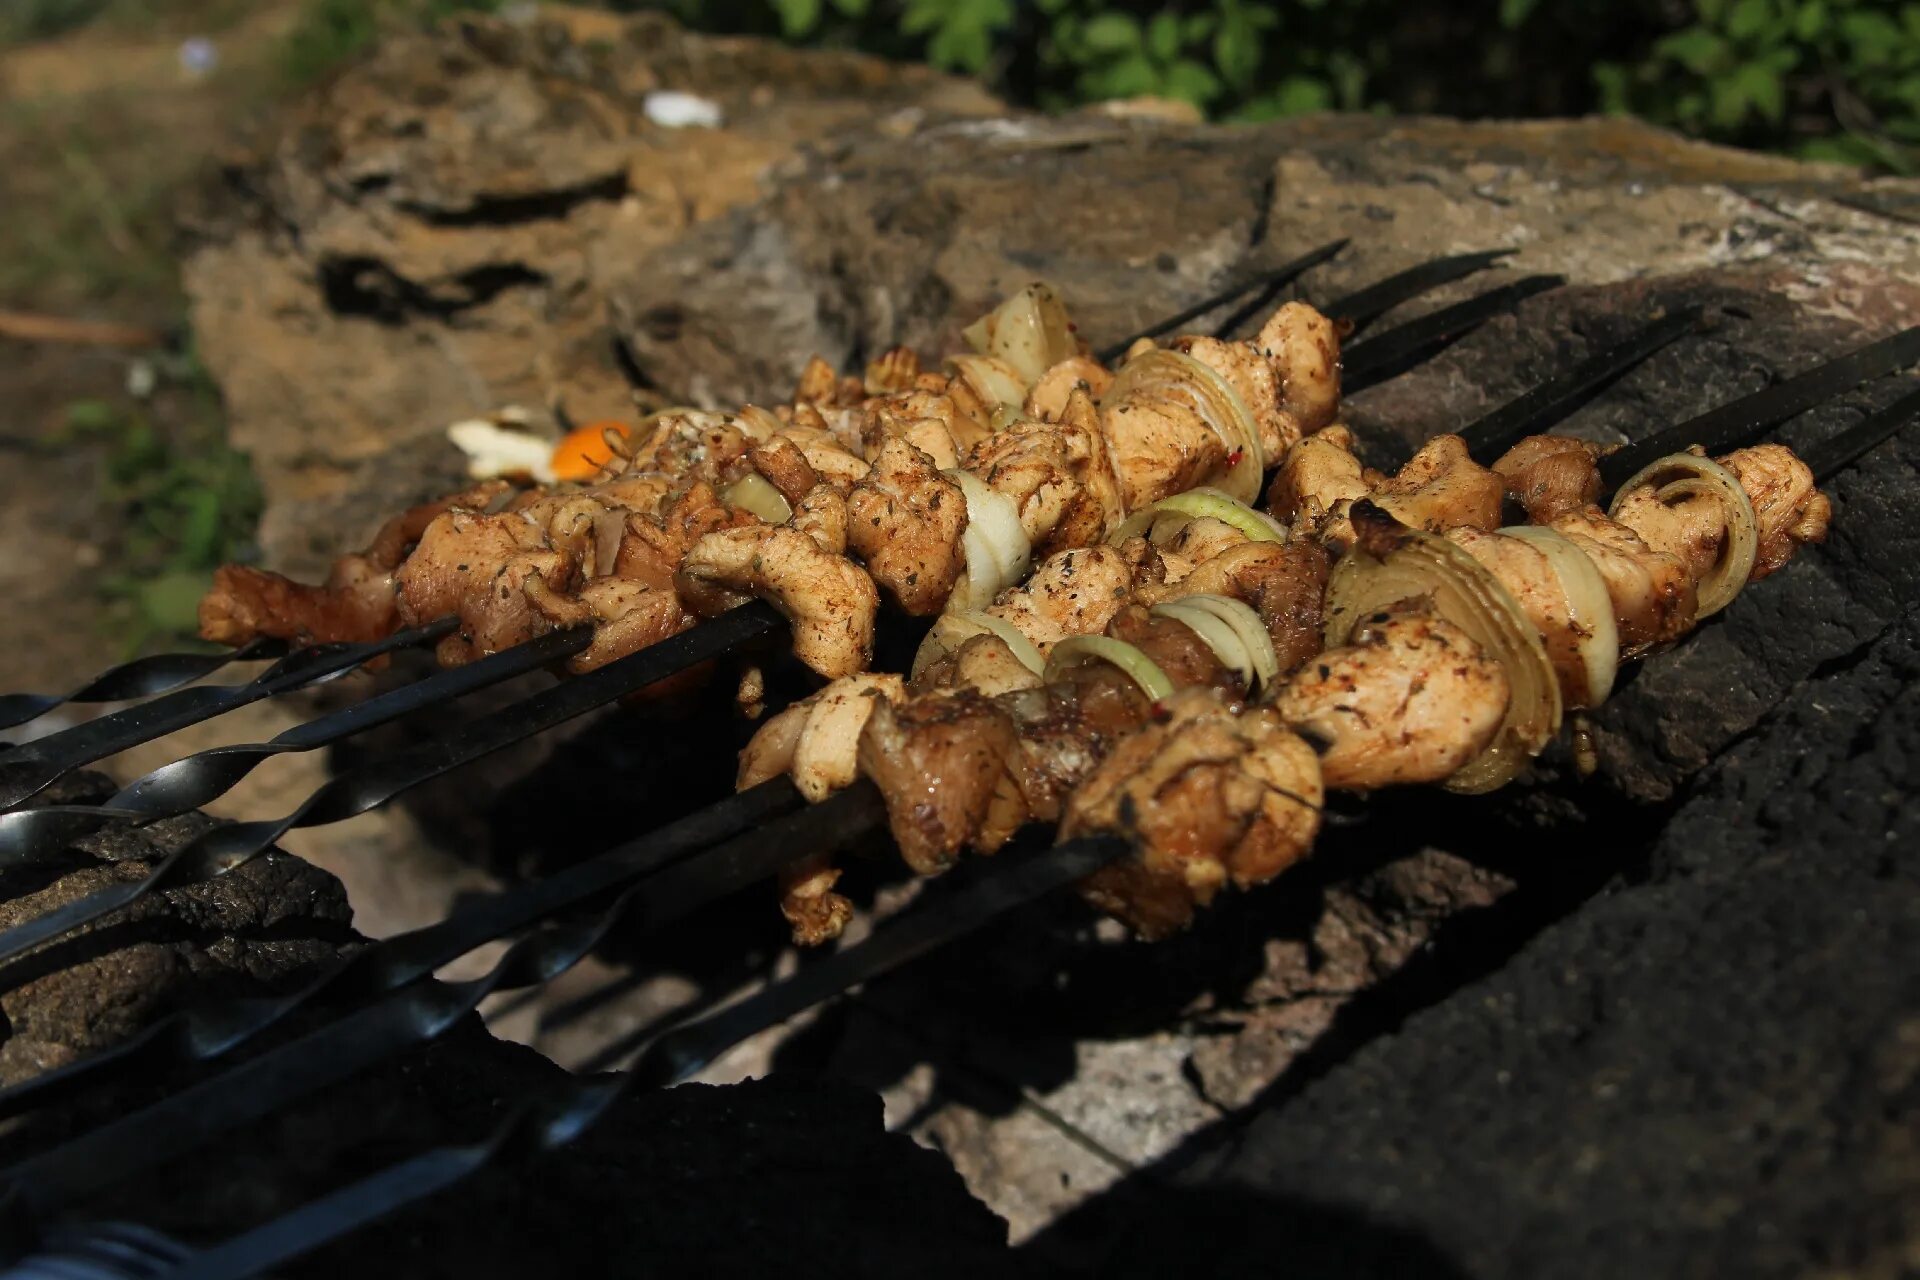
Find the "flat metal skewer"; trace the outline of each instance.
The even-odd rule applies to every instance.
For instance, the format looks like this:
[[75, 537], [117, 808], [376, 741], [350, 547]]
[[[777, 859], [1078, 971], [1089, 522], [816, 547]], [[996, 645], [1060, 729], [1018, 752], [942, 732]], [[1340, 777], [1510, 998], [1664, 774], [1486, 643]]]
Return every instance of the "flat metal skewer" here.
[[278, 755], [316, 750], [420, 710], [560, 661], [586, 648], [594, 638], [592, 627], [560, 630], [462, 666], [449, 668], [294, 727], [266, 742], [216, 747], [167, 764], [136, 780], [99, 805], [48, 805], [0, 814], [0, 869], [61, 859], [69, 842], [109, 820], [151, 821], [198, 809], [228, 791], [264, 761]]
[[189, 687], [18, 747], [0, 757], [6, 775], [0, 777], [0, 812], [16, 806], [75, 769], [248, 704], [337, 678], [371, 660], [402, 649], [428, 644], [451, 632], [458, 620], [446, 618], [369, 643], [322, 646], [289, 654], [253, 680], [241, 685]]
[[60, 695], [21, 693], [0, 695], [0, 730], [16, 727], [69, 703], [100, 703], [141, 700], [195, 682], [233, 663], [283, 658], [289, 650], [285, 642], [262, 638], [230, 651], [204, 654], [174, 652], [137, 658], [105, 670], [71, 692]]
[[1095, 360], [1109, 365], [1140, 339], [1156, 337], [1191, 321], [1253, 290], [1278, 288], [1338, 254], [1350, 244], [1350, 239], [1343, 238], [1313, 249], [1280, 266], [1261, 272], [1202, 300], [1152, 325], [1095, 352]]
[[445, 735], [328, 781], [285, 817], [213, 827], [164, 860], [142, 881], [122, 883], [83, 897], [0, 933], [0, 963], [121, 909], [146, 894], [223, 875], [263, 854], [289, 830], [335, 822], [361, 814], [409, 789], [754, 639], [784, 629], [786, 620], [766, 602], [754, 601], [710, 621], [487, 715]]
[[1766, 429], [1810, 409], [1859, 384], [1920, 362], [1920, 329], [1918, 325], [1816, 366], [1787, 380], [1725, 404], [1608, 455], [1599, 462], [1604, 487], [1610, 491], [1659, 458], [1697, 445], [1713, 456], [1757, 437]]
[[858, 786], [710, 849], [698, 859], [682, 859], [629, 888], [595, 919], [552, 927], [517, 941], [483, 976], [464, 982], [415, 981], [321, 1028], [248, 1059], [209, 1079], [18, 1164], [2, 1173], [11, 1205], [43, 1216], [132, 1174], [176, 1158], [218, 1136], [409, 1047], [438, 1037], [496, 990], [547, 982], [575, 965], [617, 924], [656, 929], [814, 852], [832, 852], [884, 826], [885, 808], [876, 789]]
[[1564, 285], [1567, 277], [1556, 275], [1537, 275], [1518, 280], [1413, 320], [1350, 348], [1342, 357], [1342, 394], [1356, 393], [1403, 373], [1498, 315], [1511, 310], [1527, 298]]

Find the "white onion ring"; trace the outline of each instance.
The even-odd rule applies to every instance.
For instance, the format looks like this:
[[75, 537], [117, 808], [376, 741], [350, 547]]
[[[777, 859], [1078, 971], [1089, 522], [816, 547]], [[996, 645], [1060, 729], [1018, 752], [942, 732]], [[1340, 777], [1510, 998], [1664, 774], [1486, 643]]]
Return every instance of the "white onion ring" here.
[[1563, 689], [1569, 709], [1598, 708], [1609, 695], [1617, 673], [1620, 649], [1618, 628], [1606, 582], [1589, 556], [1567, 537], [1548, 527], [1523, 525], [1498, 530], [1501, 535], [1524, 541], [1545, 555], [1561, 587], [1585, 676], [1583, 688], [1569, 688], [1563, 679]]
[[1278, 660], [1266, 627], [1250, 607], [1237, 599], [1212, 593], [1197, 593], [1155, 606], [1150, 613], [1184, 623], [1205, 641], [1222, 663], [1239, 674], [1249, 693], [1271, 685], [1278, 675]]
[[[1699, 454], [1677, 453], [1653, 461], [1621, 486], [1609, 506], [1609, 516], [1615, 516], [1627, 494], [1643, 486], [1655, 486], [1654, 498], [1669, 506], [1687, 497], [1710, 496], [1719, 502], [1725, 533], [1722, 554], [1705, 579], [1696, 584], [1697, 619], [1704, 619], [1724, 609], [1749, 582], [1758, 550], [1757, 521], [1750, 499], [1734, 474], [1720, 464]], [[1682, 478], [1660, 482], [1670, 472], [1682, 472]]]
[[1154, 347], [1126, 360], [1101, 404], [1112, 407], [1135, 395], [1161, 395], [1188, 405], [1218, 435], [1228, 451], [1227, 465], [1212, 480], [1228, 495], [1249, 505], [1258, 498], [1266, 465], [1258, 431], [1250, 412], [1234, 387], [1211, 367], [1180, 352]]
[[1156, 502], [1130, 515], [1106, 540], [1115, 547], [1136, 536], [1145, 536], [1156, 545], [1164, 545], [1192, 520], [1209, 517], [1222, 521], [1246, 535], [1253, 542], [1285, 542], [1288, 538], [1287, 530], [1270, 517], [1220, 490], [1203, 486]]
[[793, 515], [791, 505], [778, 489], [757, 472], [750, 472], [722, 489], [719, 497], [728, 505], [746, 511], [770, 524], [784, 525]]
[[1535, 628], [1505, 588], [1467, 552], [1446, 539], [1401, 526], [1363, 501], [1355, 504], [1356, 543], [1331, 571], [1326, 594], [1324, 634], [1327, 648], [1343, 647], [1366, 617], [1408, 599], [1429, 597], [1436, 615], [1459, 627], [1503, 667], [1511, 693], [1504, 719], [1487, 749], [1444, 782], [1448, 789], [1468, 794], [1495, 790], [1516, 776], [1559, 730], [1564, 711], [1559, 682]]
[[1044, 282], [1035, 282], [1009, 297], [992, 311], [962, 331], [964, 340], [980, 355], [999, 359], [1030, 386], [1054, 365], [1077, 354], [1078, 350], [1067, 313], [1056, 292]]
[[1045, 661], [1032, 641], [1008, 621], [983, 611], [969, 610], [944, 613], [936, 620], [916, 652], [910, 671], [910, 677], [918, 677], [925, 667], [958, 650], [968, 640], [983, 634], [993, 635], [1005, 643], [1017, 661], [1037, 675], [1045, 671]]
[[1068, 670], [1090, 662], [1105, 661], [1119, 668], [1132, 679], [1150, 701], [1158, 703], [1172, 696], [1174, 689], [1171, 680], [1144, 652], [1134, 645], [1103, 635], [1071, 636], [1055, 645], [1048, 659], [1043, 675], [1047, 683], [1055, 683]]
[[967, 567], [948, 600], [948, 611], [986, 609], [1001, 590], [1025, 578], [1030, 563], [1031, 543], [1020, 524], [1015, 503], [969, 472], [956, 469], [941, 473], [960, 487], [966, 499], [968, 521], [961, 538]]

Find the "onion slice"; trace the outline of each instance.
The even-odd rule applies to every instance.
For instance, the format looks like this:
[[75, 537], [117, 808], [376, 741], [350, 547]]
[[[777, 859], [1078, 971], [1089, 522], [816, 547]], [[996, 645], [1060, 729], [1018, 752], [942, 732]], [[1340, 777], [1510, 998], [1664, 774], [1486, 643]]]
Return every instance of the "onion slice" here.
[[1328, 649], [1346, 645], [1367, 616], [1409, 599], [1426, 598], [1436, 615], [1458, 627], [1503, 667], [1511, 689], [1506, 714], [1489, 747], [1445, 782], [1447, 789], [1468, 794], [1495, 790], [1516, 776], [1559, 730], [1564, 710], [1559, 683], [1536, 629], [1505, 588], [1466, 551], [1443, 538], [1408, 528], [1363, 498], [1352, 507], [1356, 544], [1333, 566], [1326, 592], [1324, 635]]
[[1192, 520], [1208, 517], [1222, 521], [1243, 533], [1252, 542], [1285, 542], [1288, 537], [1286, 530], [1269, 516], [1217, 489], [1203, 486], [1156, 502], [1130, 515], [1107, 539], [1115, 547], [1132, 537], [1145, 536], [1157, 546], [1164, 545]]
[[773, 485], [757, 472], [751, 472], [723, 488], [719, 496], [726, 504], [746, 511], [771, 524], [785, 524], [793, 515], [790, 503]]
[[948, 599], [948, 611], [981, 610], [990, 605], [1001, 590], [1025, 578], [1030, 562], [1032, 545], [1019, 521], [1017, 508], [1012, 499], [996, 491], [968, 471], [958, 469], [941, 472], [961, 488], [967, 504], [967, 524], [961, 537], [967, 568]]
[[1155, 606], [1150, 613], [1184, 623], [1207, 643], [1221, 662], [1239, 675], [1249, 692], [1270, 686], [1278, 676], [1278, 661], [1269, 632], [1256, 613], [1242, 601], [1215, 593], [1197, 593]]
[[1133, 680], [1150, 701], [1160, 702], [1173, 695], [1174, 687], [1166, 674], [1139, 647], [1110, 637], [1098, 635], [1081, 635], [1067, 638], [1055, 645], [1046, 664], [1043, 677], [1049, 684], [1058, 681], [1067, 670], [1092, 662], [1103, 661], [1118, 667]]
[[1249, 505], [1258, 498], [1266, 465], [1257, 428], [1247, 406], [1233, 386], [1211, 367], [1183, 353], [1156, 347], [1127, 359], [1102, 401], [1104, 406], [1114, 406], [1133, 396], [1168, 399], [1190, 406], [1219, 437], [1227, 449], [1227, 463], [1213, 479], [1226, 494]]
[[1757, 520], [1750, 499], [1736, 477], [1722, 465], [1701, 455], [1682, 452], [1655, 460], [1622, 485], [1611, 502], [1608, 515], [1616, 516], [1627, 494], [1643, 486], [1655, 486], [1654, 497], [1669, 506], [1689, 497], [1710, 496], [1719, 502], [1725, 534], [1721, 555], [1704, 580], [1696, 584], [1697, 619], [1704, 619], [1724, 609], [1749, 582], [1757, 554]]
[[1034, 282], [1005, 300], [998, 307], [964, 330], [962, 335], [976, 353], [1002, 361], [1030, 386], [1052, 366], [1079, 353], [1066, 310], [1053, 288], [1043, 282]]
[[1618, 629], [1607, 584], [1590, 557], [1568, 538], [1549, 527], [1524, 525], [1498, 530], [1501, 535], [1527, 542], [1545, 556], [1562, 589], [1570, 625], [1585, 675], [1576, 688], [1563, 678], [1563, 693], [1570, 710], [1599, 707], [1609, 695], [1617, 673], [1620, 649]]
[[1006, 362], [995, 357], [962, 354], [949, 357], [945, 363], [956, 378], [966, 383], [989, 413], [1001, 405], [1017, 410], [1025, 400], [1027, 388], [1020, 380], [1018, 373]]
[[1037, 675], [1045, 672], [1045, 662], [1038, 649], [1028, 637], [1009, 622], [984, 611], [968, 610], [941, 614], [934, 623], [917, 650], [910, 669], [910, 677], [918, 677], [924, 668], [957, 651], [968, 640], [983, 634], [993, 635], [1005, 643], [1017, 661]]

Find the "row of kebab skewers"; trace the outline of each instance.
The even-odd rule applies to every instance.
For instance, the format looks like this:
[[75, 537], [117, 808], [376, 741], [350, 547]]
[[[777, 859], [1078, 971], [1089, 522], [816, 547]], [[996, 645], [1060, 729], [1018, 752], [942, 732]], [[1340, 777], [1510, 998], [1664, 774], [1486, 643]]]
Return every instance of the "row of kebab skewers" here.
[[[1603, 703], [1622, 663], [1673, 643], [1826, 531], [1830, 508], [1806, 465], [1781, 444], [1657, 457], [1604, 495], [1606, 449], [1571, 437], [1529, 436], [1483, 466], [1459, 436], [1435, 437], [1391, 475], [1364, 466], [1340, 417], [1339, 326], [1303, 302], [1282, 305], [1248, 342], [1196, 337], [1138, 341], [1111, 369], [1091, 357], [1050, 288], [1031, 285], [966, 332], [973, 351], [932, 372], [908, 349], [887, 351], [854, 380], [815, 360], [789, 404], [731, 412], [668, 411], [633, 438], [609, 433], [606, 469], [589, 484], [541, 486], [498, 479], [400, 516], [318, 588], [239, 566], [223, 571], [201, 614], [209, 638], [366, 641], [450, 615], [459, 622], [437, 647], [443, 665], [472, 662], [568, 626], [593, 628], [567, 669], [584, 674], [759, 597], [789, 619], [793, 655], [829, 683], [766, 721], [741, 756], [742, 788], [784, 775], [816, 803], [862, 780], [879, 790], [895, 842], [915, 872], [938, 872], [966, 851], [991, 854], [1029, 823], [1053, 824], [1062, 838], [1117, 834], [1134, 852], [1083, 882], [1087, 898], [1151, 938], [1180, 928], [1224, 887], [1263, 883], [1306, 854], [1317, 835], [1325, 792], [1424, 783], [1477, 793], [1509, 782], [1560, 732], [1565, 716]], [[799, 942], [817, 944], [838, 936], [853, 912], [823, 855], [784, 870], [782, 907]], [[881, 611], [933, 620], [910, 672], [870, 670]], [[748, 670], [740, 700], [756, 710], [764, 682]]]
[[[1472, 793], [1503, 785], [1575, 715], [1604, 701], [1622, 663], [1673, 643], [1824, 532], [1831, 510], [1815, 484], [1920, 415], [1913, 391], [1800, 459], [1756, 440], [1767, 426], [1920, 357], [1920, 329], [1906, 331], [1618, 452], [1556, 437], [1514, 438], [1695, 325], [1696, 315], [1669, 316], [1385, 474], [1365, 467], [1340, 419], [1340, 326], [1299, 303], [1283, 307], [1249, 344], [1202, 337], [1132, 345], [1111, 368], [1085, 350], [1047, 289], [1025, 290], [968, 333], [975, 350], [934, 372], [897, 350], [849, 380], [816, 361], [790, 404], [723, 415], [675, 411], [606, 441], [602, 473], [577, 486], [484, 477], [469, 491], [403, 514], [317, 588], [242, 567], [224, 571], [202, 614], [207, 632], [253, 655], [274, 641], [313, 642], [247, 686], [169, 712], [160, 697], [105, 736], [71, 730], [0, 791], [7, 807], [111, 746], [425, 642], [448, 669], [313, 721], [272, 742], [213, 750], [156, 771], [102, 806], [45, 806], [0, 814], [0, 860], [32, 864], [89, 821], [152, 818], [203, 803], [275, 751], [307, 750], [542, 664], [562, 664], [574, 677], [419, 747], [339, 776], [282, 819], [214, 827], [150, 873], [0, 933], [0, 960], [99, 919], [143, 893], [231, 872], [295, 825], [334, 821], [609, 700], [687, 677], [699, 663], [782, 628], [823, 687], [765, 720], [740, 759], [740, 793], [545, 880], [467, 906], [435, 926], [369, 946], [291, 993], [183, 1009], [117, 1046], [0, 1090], [0, 1116], [67, 1096], [117, 1067], [152, 1069], [226, 1056], [323, 998], [358, 1007], [7, 1170], [16, 1202], [44, 1216], [449, 1028], [491, 992], [553, 979], [617, 928], [652, 929], [779, 871], [786, 915], [801, 942], [829, 940], [849, 919], [827, 854], [887, 828], [915, 871], [934, 872], [1052, 823], [1061, 847], [1015, 860], [746, 999], [655, 1039], [628, 1074], [580, 1078], [524, 1103], [479, 1142], [424, 1151], [197, 1255], [182, 1275], [254, 1275], [497, 1162], [565, 1145], [631, 1088], [686, 1078], [730, 1045], [1067, 883], [1147, 937], [1178, 929], [1225, 887], [1269, 880], [1312, 846], [1327, 792], [1429, 782]], [[926, 637], [907, 671], [872, 670], [875, 629], [919, 618]], [[520, 935], [481, 977], [442, 984], [434, 971], [486, 942]], [[177, 661], [105, 675], [69, 697], [99, 700], [139, 680], [187, 678]], [[757, 713], [768, 686], [749, 667], [737, 701]], [[35, 714], [61, 699], [16, 695], [0, 716]]]

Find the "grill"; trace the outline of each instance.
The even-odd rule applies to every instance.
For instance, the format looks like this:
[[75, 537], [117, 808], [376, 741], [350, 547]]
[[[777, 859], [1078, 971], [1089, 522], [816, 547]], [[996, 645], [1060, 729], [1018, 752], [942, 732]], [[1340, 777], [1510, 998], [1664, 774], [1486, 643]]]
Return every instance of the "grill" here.
[[[0, 1090], [0, 1118], [71, 1102], [113, 1082], [202, 1065], [197, 1082], [82, 1132], [4, 1171], [19, 1275], [228, 1277], [259, 1274], [494, 1166], [508, 1166], [573, 1142], [625, 1094], [684, 1082], [738, 1043], [902, 966], [1096, 870], [1126, 851], [1115, 839], [1022, 843], [954, 885], [933, 885], [919, 902], [860, 941], [651, 1039], [621, 1075], [578, 1077], [523, 1099], [479, 1141], [421, 1150], [222, 1243], [194, 1251], [133, 1223], [41, 1231], [58, 1213], [123, 1177], [217, 1145], [224, 1135], [447, 1031], [494, 993], [548, 984], [616, 935], [643, 936], [809, 855], [846, 849], [884, 829], [885, 810], [874, 787], [860, 782], [812, 806], [783, 777], [752, 788], [556, 873], [465, 904], [436, 925], [364, 947], [288, 994], [210, 1001], [163, 1018], [115, 1046]], [[72, 840], [112, 824], [143, 824], [203, 807], [275, 755], [319, 750], [552, 665], [587, 646], [590, 629], [561, 630], [465, 666], [441, 671], [313, 719], [266, 742], [213, 748], [156, 769], [98, 805], [28, 803], [83, 766], [253, 702], [308, 689], [401, 651], [429, 647], [456, 625], [448, 618], [371, 643], [297, 649], [262, 641], [225, 656], [159, 655], [115, 667], [67, 694], [0, 696], [0, 727], [23, 726], [70, 703], [135, 702], [129, 707], [0, 753], [0, 869], [47, 867]], [[168, 888], [210, 881], [251, 862], [292, 829], [339, 822], [696, 665], [782, 631], [787, 623], [770, 605], [755, 602], [597, 670], [520, 698], [410, 747], [377, 756], [330, 780], [281, 817], [212, 827], [139, 879], [115, 884], [0, 932], [0, 962], [14, 961]], [[1696, 444], [1713, 453], [1756, 442], [1788, 419], [1920, 361], [1920, 328], [1916, 326], [1677, 424], [1605, 458], [1601, 473], [1611, 489], [1656, 458]], [[1478, 461], [1489, 462], [1520, 437], [1547, 431], [1651, 355], [1709, 327], [1702, 309], [1650, 315], [1638, 330], [1499, 407], [1461, 432]], [[1526, 298], [1566, 283], [1560, 277], [1531, 275], [1358, 340], [1344, 351], [1345, 387], [1357, 391], [1403, 374]], [[1359, 334], [1404, 302], [1497, 265], [1506, 250], [1438, 258], [1323, 307]], [[1225, 310], [1212, 332], [1227, 337], [1346, 245], [1342, 240], [1204, 299], [1137, 336], [1151, 336]], [[1803, 454], [1818, 479], [1827, 481], [1920, 416], [1920, 391], [1907, 385], [1893, 401]], [[434, 972], [488, 943], [512, 940], [487, 971], [465, 981], [436, 981]], [[239, 685], [197, 684], [231, 665], [267, 660], [268, 668]], [[294, 1028], [263, 1051], [255, 1043]]]

